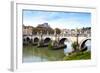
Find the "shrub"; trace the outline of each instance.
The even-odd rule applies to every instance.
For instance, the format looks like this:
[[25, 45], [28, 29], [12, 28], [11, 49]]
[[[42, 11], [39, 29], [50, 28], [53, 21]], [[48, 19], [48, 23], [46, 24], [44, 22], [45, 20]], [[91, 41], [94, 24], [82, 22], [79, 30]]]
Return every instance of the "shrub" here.
[[72, 46], [74, 50], [74, 51], [78, 50], [78, 46], [80, 46], [76, 43], [78, 42], [74, 42], [73, 44], [72, 42]]
[[48, 47], [49, 49], [53, 49], [52, 42], [49, 42]]

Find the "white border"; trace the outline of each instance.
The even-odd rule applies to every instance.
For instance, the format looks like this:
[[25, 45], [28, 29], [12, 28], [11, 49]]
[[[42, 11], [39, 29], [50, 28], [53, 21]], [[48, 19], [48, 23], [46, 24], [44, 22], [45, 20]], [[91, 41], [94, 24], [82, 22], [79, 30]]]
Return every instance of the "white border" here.
[[23, 3], [13, 2], [12, 13], [13, 17], [11, 18], [13, 19], [12, 22], [13, 25], [12, 32], [13, 30], [12, 35], [13, 33], [12, 37], [13, 41], [12, 42], [12, 64], [11, 68], [14, 72], [15, 70], [19, 71], [32, 70], [47, 69], [63, 68], [70, 67], [74, 67], [87, 66], [91, 66], [96, 65], [96, 50], [94, 42], [95, 42], [95, 39], [92, 39], [92, 43], [91, 41], [92, 46], [91, 51], [92, 55], [91, 60], [86, 60], [70, 61], [65, 61], [49, 62], [29, 63], [23, 63], [22, 65], [22, 9], [38, 10], [42, 10], [57, 11], [63, 11], [78, 12], [90, 12], [92, 15], [91, 19], [92, 21], [91, 20], [92, 25], [92, 37], [90, 38], [94, 38], [95, 37], [95, 33], [94, 35], [93, 32], [95, 32], [95, 26], [94, 26], [96, 23], [96, 8], [92, 7], [83, 7], [71, 6], [67, 6], [51, 5], [45, 5], [37, 4], [27, 3]]

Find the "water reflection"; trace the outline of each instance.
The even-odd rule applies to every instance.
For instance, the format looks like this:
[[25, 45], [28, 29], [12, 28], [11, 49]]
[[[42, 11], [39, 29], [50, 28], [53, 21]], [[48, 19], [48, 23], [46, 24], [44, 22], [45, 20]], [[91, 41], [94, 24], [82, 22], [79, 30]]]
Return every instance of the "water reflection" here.
[[32, 46], [30, 47], [24, 47], [23, 50], [23, 62], [38, 62], [51, 61], [62, 61], [64, 56], [65, 56], [64, 53], [63, 49], [55, 50], [51, 50], [46, 47], [44, 48], [40, 48]]
[[[23, 60], [21, 61], [25, 62], [29, 62], [27, 63], [34, 62], [38, 62], [51, 61], [62, 61], [65, 55], [66, 53], [66, 55], [71, 52], [73, 51], [73, 49], [71, 45], [72, 45], [72, 42], [67, 41], [63, 44], [67, 45], [67, 47], [63, 49], [55, 50], [51, 50], [46, 47], [44, 48], [40, 48], [35, 46], [31, 46], [23, 47]], [[91, 40], [87, 40], [85, 43], [86, 48], [87, 46], [87, 51], [90, 51], [91, 49]]]
[[87, 51], [91, 51], [91, 40], [87, 40], [85, 43], [86, 48], [87, 46]]
[[[67, 56], [67, 54], [72, 52], [73, 50], [72, 46], [72, 42], [66, 41], [64, 44], [68, 46], [65, 48], [64, 49], [64, 54], [66, 54]], [[85, 43], [84, 47], [87, 47], [87, 51], [91, 51], [91, 40], [87, 40]]]
[[71, 45], [72, 45], [72, 42], [66, 41], [64, 44], [68, 46], [65, 48], [64, 49], [64, 53], [67, 54], [73, 51], [73, 49]]

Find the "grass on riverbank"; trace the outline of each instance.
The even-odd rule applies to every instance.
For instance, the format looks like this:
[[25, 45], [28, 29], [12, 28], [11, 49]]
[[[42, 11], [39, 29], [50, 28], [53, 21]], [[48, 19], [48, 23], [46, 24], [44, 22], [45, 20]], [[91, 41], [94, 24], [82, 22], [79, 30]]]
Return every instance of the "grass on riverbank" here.
[[91, 59], [91, 52], [77, 52], [73, 53], [70, 55], [64, 57], [64, 60], [82, 60]]

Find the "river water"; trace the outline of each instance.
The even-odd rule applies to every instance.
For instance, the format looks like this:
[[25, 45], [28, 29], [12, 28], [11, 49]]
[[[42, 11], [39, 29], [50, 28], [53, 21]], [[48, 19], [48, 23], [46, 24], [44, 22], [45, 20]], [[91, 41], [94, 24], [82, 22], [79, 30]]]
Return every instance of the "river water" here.
[[[29, 46], [23, 47], [23, 60], [22, 58], [23, 63], [28, 63], [35, 62], [39, 62], [52, 61], [63, 61], [63, 59], [65, 55], [66, 54], [72, 52], [73, 50], [71, 46], [72, 43], [70, 42], [65, 42], [65, 43], [67, 46], [67, 48], [56, 50], [51, 50], [46, 47], [40, 48], [39, 48], [35, 46]], [[86, 40], [85, 46], [89, 47], [88, 48], [88, 51], [92, 50], [91, 49], [91, 42], [89, 39], [87, 42]]]
[[24, 47], [23, 50], [23, 62], [38, 62], [51, 61], [62, 61], [64, 56], [66, 56], [64, 54], [64, 50], [63, 49], [57, 50], [51, 50], [47, 48], [38, 48], [35, 46], [27, 46], [29, 47]]

